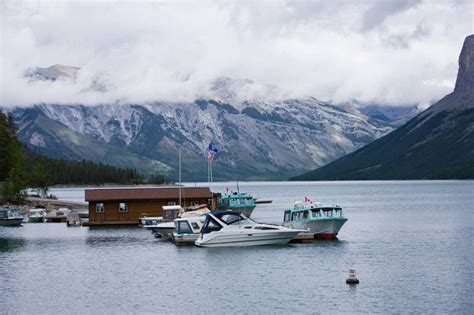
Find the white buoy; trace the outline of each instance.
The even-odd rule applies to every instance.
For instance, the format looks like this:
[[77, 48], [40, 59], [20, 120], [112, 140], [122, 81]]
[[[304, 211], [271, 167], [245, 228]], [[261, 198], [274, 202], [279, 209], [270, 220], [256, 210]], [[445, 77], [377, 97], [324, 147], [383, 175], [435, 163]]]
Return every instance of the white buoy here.
[[346, 283], [349, 284], [358, 284], [359, 282], [359, 281], [356, 276], [356, 269], [352, 268], [349, 268], [348, 273], [349, 271], [349, 276], [346, 280]]

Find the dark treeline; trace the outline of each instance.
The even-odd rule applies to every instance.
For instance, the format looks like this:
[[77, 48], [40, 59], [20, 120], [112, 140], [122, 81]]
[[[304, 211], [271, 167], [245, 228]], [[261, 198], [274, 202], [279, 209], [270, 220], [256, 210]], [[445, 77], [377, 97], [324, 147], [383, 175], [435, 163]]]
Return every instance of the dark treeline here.
[[28, 187], [36, 189], [43, 197], [47, 196], [48, 186], [60, 184], [82, 185], [91, 184], [97, 185], [102, 184], [132, 184], [155, 183], [163, 183], [166, 179], [161, 175], [157, 174], [148, 179], [134, 169], [124, 169], [100, 163], [85, 160], [79, 161], [73, 161], [50, 158], [27, 150], [16, 138], [16, 128], [10, 113], [6, 114], [0, 111], [0, 201], [19, 203], [23, 200], [24, 196], [21, 191]]
[[29, 152], [27, 155], [28, 162], [40, 169], [48, 176], [47, 181], [49, 185], [66, 184], [102, 184], [106, 183], [123, 184], [140, 184], [145, 183], [144, 177], [134, 169], [124, 169], [109, 165], [85, 160], [79, 161], [73, 161], [50, 158], [45, 156]]

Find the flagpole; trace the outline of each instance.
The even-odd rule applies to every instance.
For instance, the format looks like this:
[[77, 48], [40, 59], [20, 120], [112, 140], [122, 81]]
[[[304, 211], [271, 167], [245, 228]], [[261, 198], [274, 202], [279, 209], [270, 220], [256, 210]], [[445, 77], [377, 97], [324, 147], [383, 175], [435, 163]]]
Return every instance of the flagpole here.
[[213, 160], [212, 158], [212, 154], [211, 152], [210, 167], [210, 180], [212, 184], [213, 180], [212, 165]]
[[179, 204], [181, 207], [182, 193], [182, 187], [181, 166], [181, 146], [179, 149]]

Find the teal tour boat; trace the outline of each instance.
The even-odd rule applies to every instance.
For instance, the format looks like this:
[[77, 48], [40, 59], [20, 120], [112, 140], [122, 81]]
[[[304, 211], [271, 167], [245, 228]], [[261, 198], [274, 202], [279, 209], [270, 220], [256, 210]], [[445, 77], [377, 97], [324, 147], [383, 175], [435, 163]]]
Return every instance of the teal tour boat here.
[[217, 202], [217, 210], [233, 210], [238, 211], [243, 214], [247, 217], [250, 217], [252, 213], [256, 206], [256, 204], [253, 196], [245, 193], [235, 192], [225, 192]]
[[343, 215], [343, 211], [341, 207], [337, 205], [326, 206], [319, 203], [313, 203], [307, 198], [305, 198], [305, 202], [301, 201], [297, 201], [292, 209], [286, 210], [284, 212], [283, 226], [308, 231], [304, 233], [312, 234], [315, 239], [334, 239], [348, 219]]

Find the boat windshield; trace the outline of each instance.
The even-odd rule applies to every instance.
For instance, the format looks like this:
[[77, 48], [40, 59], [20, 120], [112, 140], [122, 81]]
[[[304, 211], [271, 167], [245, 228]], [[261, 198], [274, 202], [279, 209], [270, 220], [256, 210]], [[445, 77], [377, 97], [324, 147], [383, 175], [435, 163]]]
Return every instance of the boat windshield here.
[[238, 214], [228, 213], [230, 214], [225, 214], [220, 217], [221, 220], [227, 224], [230, 225], [234, 224], [247, 223], [248, 219], [243, 217], [239, 214]]

